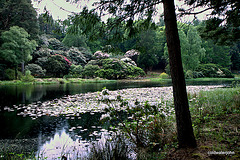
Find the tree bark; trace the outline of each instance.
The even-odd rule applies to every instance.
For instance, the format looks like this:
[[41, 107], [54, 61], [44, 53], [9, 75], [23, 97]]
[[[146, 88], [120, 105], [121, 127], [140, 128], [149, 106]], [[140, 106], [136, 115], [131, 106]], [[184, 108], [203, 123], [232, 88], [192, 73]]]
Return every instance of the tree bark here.
[[188, 99], [187, 97], [186, 86], [183, 69], [181, 57], [180, 41], [179, 38], [177, 24], [175, 9], [174, 0], [163, 0], [164, 10], [164, 17], [166, 32], [167, 44], [168, 48], [170, 68], [172, 80], [173, 88], [173, 92], [175, 111], [177, 127], [177, 136], [178, 138], [179, 148], [195, 147], [197, 146], [195, 138], [193, 132], [191, 117], [189, 109]]
[[23, 75], [25, 75], [25, 71], [24, 62], [25, 61], [21, 62], [21, 71]]

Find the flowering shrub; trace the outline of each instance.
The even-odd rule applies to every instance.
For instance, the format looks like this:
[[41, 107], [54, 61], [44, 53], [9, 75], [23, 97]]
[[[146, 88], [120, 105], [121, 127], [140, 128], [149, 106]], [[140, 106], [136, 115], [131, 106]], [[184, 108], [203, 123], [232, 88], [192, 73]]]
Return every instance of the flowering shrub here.
[[126, 58], [127, 57], [132, 57], [136, 55], [139, 55], [141, 53], [138, 51], [133, 49], [128, 51], [125, 53]]
[[140, 54], [140, 52], [136, 50], [132, 49], [133, 50], [130, 50], [125, 53], [125, 57], [131, 58], [132, 60], [136, 62], [138, 57]]
[[62, 77], [64, 75], [68, 74], [70, 66], [71, 66], [71, 62], [64, 56], [56, 54], [51, 56], [50, 56], [47, 61], [45, 66], [47, 71], [47, 73], [51, 74], [56, 77]]
[[70, 67], [72, 64], [72, 62], [65, 57], [65, 56], [57, 54], [53, 55], [54, 56], [59, 56], [63, 58], [67, 63]]
[[101, 51], [96, 51], [93, 56], [97, 59], [102, 59], [109, 58], [110, 55], [106, 53], [104, 53]]
[[[102, 122], [111, 122], [116, 130], [120, 130], [124, 132], [132, 143], [133, 143], [138, 147], [147, 148], [152, 149], [152, 151], [161, 149], [165, 146], [173, 141], [176, 136], [175, 128], [172, 120], [174, 113], [172, 107], [166, 107], [166, 103], [164, 102], [152, 104], [147, 101], [143, 102], [139, 102], [136, 98], [136, 101], [131, 101], [128, 99], [123, 99], [121, 93], [116, 96], [111, 96], [109, 89], [104, 88], [99, 94], [98, 98], [98, 102], [107, 104], [107, 107], [105, 109], [106, 114], [105, 114], [100, 118]], [[119, 108], [125, 108], [123, 113], [119, 114]], [[122, 115], [128, 115], [126, 116]]]
[[163, 79], [168, 79], [169, 77], [170, 76], [166, 73], [164, 72], [160, 74], [160, 78]]

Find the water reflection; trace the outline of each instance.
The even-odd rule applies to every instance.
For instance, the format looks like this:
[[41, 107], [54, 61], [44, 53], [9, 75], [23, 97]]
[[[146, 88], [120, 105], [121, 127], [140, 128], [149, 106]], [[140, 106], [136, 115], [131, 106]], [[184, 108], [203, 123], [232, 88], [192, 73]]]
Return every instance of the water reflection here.
[[[86, 141], [81, 141], [81, 137], [78, 137], [74, 139], [67, 133], [66, 133], [65, 129], [63, 129], [61, 130], [56, 132], [53, 138], [52, 138], [48, 141], [42, 145], [40, 145], [39, 149], [36, 155], [36, 157], [42, 158], [46, 157], [49, 159], [53, 159], [64, 156], [68, 157], [69, 159], [73, 159], [77, 157], [87, 157], [87, 153], [89, 152], [89, 147], [88, 149], [89, 143]], [[42, 139], [41, 135], [38, 139]]]
[[160, 86], [168, 86], [172, 84], [169, 82], [133, 82], [111, 82], [109, 83], [90, 83], [80, 84], [76, 83], [62, 84], [53, 84], [31, 85], [4, 85], [0, 86], [0, 107], [2, 108], [5, 106], [9, 106], [23, 104], [27, 104], [39, 101], [43, 102], [44, 101], [51, 100], [56, 98], [60, 98], [67, 95], [72, 95], [82, 93], [93, 92], [100, 91], [105, 87], [110, 90], [129, 88], [153, 87]]
[[[104, 144], [109, 136], [111, 136], [111, 132], [109, 132], [106, 130], [102, 130], [99, 132], [95, 134], [99, 138], [92, 138], [88, 140], [83, 139], [81, 136], [76, 135], [75, 136], [73, 132], [71, 133], [67, 132], [64, 128], [62, 130], [56, 131], [55, 135], [50, 140], [46, 142], [42, 145], [39, 145], [39, 148], [36, 154], [36, 157], [43, 159], [47, 157], [49, 159], [55, 159], [61, 157], [65, 157], [68, 159], [74, 159], [79, 158], [84, 159], [88, 157], [90, 152], [91, 152], [91, 148], [95, 143], [99, 143]], [[41, 135], [38, 139], [42, 139]]]

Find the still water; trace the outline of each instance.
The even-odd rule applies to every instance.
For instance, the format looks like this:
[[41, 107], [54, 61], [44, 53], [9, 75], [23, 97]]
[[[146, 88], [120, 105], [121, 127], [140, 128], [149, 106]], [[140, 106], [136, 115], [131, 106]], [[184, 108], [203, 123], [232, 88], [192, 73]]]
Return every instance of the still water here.
[[[102, 113], [84, 113], [77, 117], [73, 117], [61, 116], [57, 117], [43, 116], [33, 121], [30, 117], [17, 116], [18, 111], [16, 106], [22, 106], [31, 103], [37, 103], [55, 99], [56, 98], [60, 98], [67, 95], [72, 95], [82, 93], [101, 91], [105, 87], [110, 90], [114, 90], [128, 88], [157, 87], [164, 86], [170, 86], [172, 82], [112, 82], [110, 83], [105, 83], [65, 84], [55, 84], [33, 85], [16, 85], [0, 86], [0, 125], [1, 129], [0, 136], [1, 143], [17, 143], [23, 146], [21, 151], [26, 150], [32, 152], [36, 152], [36, 155], [42, 157], [54, 158], [59, 157], [62, 152], [81, 154], [82, 157], [87, 156], [89, 149], [90, 142], [99, 141], [104, 141], [105, 138], [113, 133], [109, 130], [110, 124], [107, 123], [103, 124], [99, 122]], [[217, 85], [228, 84], [232, 82], [224, 82], [188, 82], [188, 85]], [[5, 110], [6, 106], [12, 108], [11, 112]], [[18, 142], [14, 140], [24, 140], [26, 143]]]

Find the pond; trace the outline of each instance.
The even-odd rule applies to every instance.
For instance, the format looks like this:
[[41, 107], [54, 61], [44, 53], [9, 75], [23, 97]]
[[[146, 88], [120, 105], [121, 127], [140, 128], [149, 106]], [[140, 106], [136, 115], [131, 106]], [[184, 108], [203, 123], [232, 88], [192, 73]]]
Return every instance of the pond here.
[[[62, 115], [58, 116], [52, 116], [44, 115], [34, 120], [31, 116], [23, 116], [18, 113], [22, 110], [18, 110], [19, 107], [23, 109], [26, 105], [31, 104], [39, 105], [47, 101], [61, 98], [65, 96], [100, 91], [105, 87], [110, 90], [115, 90], [129, 88], [137, 88], [156, 87], [171, 86], [171, 82], [112, 82], [110, 83], [89, 83], [79, 84], [75, 83], [65, 84], [55, 84], [33, 85], [16, 85], [0, 86], [0, 118], [1, 116], [0, 125], [1, 129], [0, 136], [0, 146], [10, 146], [7, 151], [11, 152], [11, 149], [16, 152], [22, 152], [27, 151], [36, 153], [37, 156], [50, 158], [57, 157], [64, 151], [73, 153], [73, 150], [77, 155], [82, 154], [83, 158], [89, 151], [89, 143], [96, 141], [104, 141], [105, 137], [109, 136], [114, 133], [109, 130], [110, 124], [107, 123], [103, 124], [98, 121], [103, 113], [97, 112], [85, 112], [75, 116]], [[214, 81], [216, 82], [194, 82], [188, 81], [188, 85], [227, 85], [232, 82]], [[22, 146], [17, 149], [11, 146], [17, 146], [15, 145]]]

